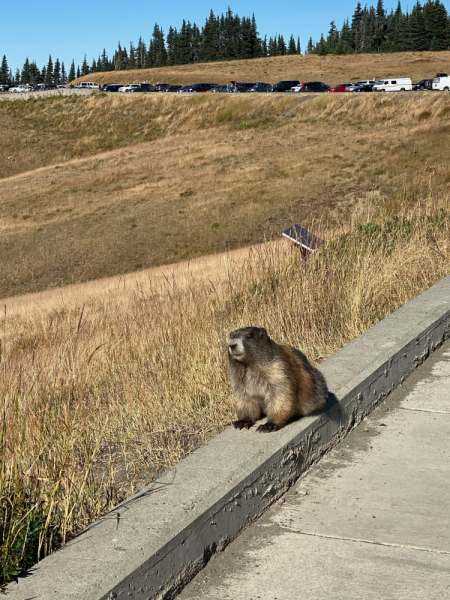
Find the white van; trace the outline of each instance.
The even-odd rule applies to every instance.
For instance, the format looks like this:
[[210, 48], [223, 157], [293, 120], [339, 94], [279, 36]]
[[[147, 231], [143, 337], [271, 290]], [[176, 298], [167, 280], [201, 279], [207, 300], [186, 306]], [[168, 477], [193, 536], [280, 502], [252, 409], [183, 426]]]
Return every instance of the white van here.
[[80, 89], [99, 89], [99, 85], [96, 83], [92, 82], [88, 82], [82, 81], [84, 82], [78, 82], [76, 87]]
[[373, 92], [391, 92], [408, 91], [412, 91], [412, 82], [411, 78], [395, 78], [391, 79], [384, 79], [377, 82], [373, 88]]
[[438, 76], [433, 79], [432, 84], [432, 90], [443, 91], [450, 91], [450, 77], [446, 75], [444, 76]]

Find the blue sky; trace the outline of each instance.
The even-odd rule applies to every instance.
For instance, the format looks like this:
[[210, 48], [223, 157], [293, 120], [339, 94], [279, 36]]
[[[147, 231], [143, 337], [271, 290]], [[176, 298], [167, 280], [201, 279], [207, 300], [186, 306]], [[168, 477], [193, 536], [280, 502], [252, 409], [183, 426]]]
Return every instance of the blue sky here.
[[[40, 68], [47, 63], [49, 54], [65, 62], [67, 71], [73, 58], [76, 65], [81, 63], [86, 52], [89, 65], [105, 48], [110, 58], [119, 43], [128, 47], [130, 41], [137, 42], [140, 36], [148, 43], [156, 21], [167, 34], [169, 25], [179, 28], [183, 18], [202, 27], [211, 9], [217, 14], [225, 13], [229, 4], [233, 12], [241, 16], [250, 16], [255, 13], [260, 35], [272, 36], [277, 33], [289, 38], [291, 34], [300, 35], [303, 51], [310, 36], [316, 39], [328, 31], [330, 21], [335, 20], [339, 30], [345, 18], [354, 12], [357, 0], [342, 0], [338, 3], [330, 0], [285, 0], [280, 4], [272, 0], [221, 2], [210, 0], [198, 0], [194, 3], [177, 0], [158, 2], [151, 0], [133, 0], [129, 2], [114, 0], [67, 0], [63, 1], [47, 0], [41, 3], [34, 0], [22, 0], [19, 4], [4, 0], [0, 9], [1, 26], [0, 31], [0, 58], [5, 54], [11, 69], [21, 68], [26, 57], [37, 62]], [[390, 9], [396, 6], [398, 0], [384, 0], [385, 8]], [[407, 3], [402, 3], [403, 9], [407, 7]], [[377, 4], [375, 0], [367, 4]], [[416, 3], [412, 0], [410, 7]]]

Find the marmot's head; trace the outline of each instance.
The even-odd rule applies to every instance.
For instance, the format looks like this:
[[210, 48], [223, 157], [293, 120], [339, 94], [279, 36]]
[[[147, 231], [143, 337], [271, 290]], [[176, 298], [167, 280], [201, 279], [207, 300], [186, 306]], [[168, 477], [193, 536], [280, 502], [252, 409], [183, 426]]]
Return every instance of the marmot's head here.
[[250, 327], [246, 327], [231, 332], [228, 344], [228, 354], [230, 361], [233, 360], [248, 364], [261, 359], [267, 355], [267, 351], [270, 340], [266, 331], [264, 328]]

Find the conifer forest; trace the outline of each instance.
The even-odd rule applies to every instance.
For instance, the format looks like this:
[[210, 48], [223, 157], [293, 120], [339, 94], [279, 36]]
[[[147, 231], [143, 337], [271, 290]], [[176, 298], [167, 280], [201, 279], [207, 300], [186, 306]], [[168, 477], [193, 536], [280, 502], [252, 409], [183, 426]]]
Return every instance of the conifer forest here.
[[[255, 15], [240, 17], [229, 8], [225, 14], [215, 15], [212, 10], [201, 29], [197, 24], [184, 20], [179, 28], [170, 26], [167, 33], [156, 23], [148, 42], [143, 38], [123, 46], [120, 42], [111, 57], [104, 50], [89, 62], [85, 54], [80, 66], [73, 58], [69, 68], [57, 58], [53, 60], [50, 54], [47, 64], [40, 67], [26, 56], [22, 69], [16, 69], [14, 73], [8, 64], [7, 56], [3, 55], [0, 68], [0, 84], [35, 84], [40, 83], [65, 84], [81, 76], [97, 72], [142, 69], [207, 62], [236, 60], [297, 54], [302, 54], [300, 37], [293, 33], [288, 40], [280, 34], [261, 37], [258, 31]], [[389, 12], [384, 7], [383, 0], [378, 0], [376, 6], [363, 6], [358, 2], [352, 16], [344, 20], [340, 30], [333, 20], [326, 34], [321, 34], [319, 41], [310, 37], [304, 49], [304, 54], [339, 54], [446, 50], [450, 48], [450, 16], [441, 0], [428, 0], [422, 5], [418, 0], [411, 10], [404, 11], [399, 0], [396, 9]]]

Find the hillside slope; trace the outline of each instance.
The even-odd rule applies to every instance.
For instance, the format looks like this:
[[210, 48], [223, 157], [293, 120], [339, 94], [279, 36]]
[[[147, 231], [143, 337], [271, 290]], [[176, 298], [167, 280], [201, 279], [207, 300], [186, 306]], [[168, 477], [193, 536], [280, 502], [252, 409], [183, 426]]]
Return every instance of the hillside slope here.
[[441, 71], [448, 71], [450, 62], [450, 52], [414, 52], [320, 56], [316, 55], [298, 55], [209, 63], [201, 63], [153, 69], [92, 73], [77, 80], [97, 81], [100, 85], [109, 82], [133, 83], [138, 82], [164, 82], [183, 85], [196, 82], [211, 82], [225, 85], [229, 80], [247, 81], [264, 81], [272, 84], [282, 79], [320, 80], [330, 85], [335, 85], [342, 82], [388, 77], [410, 77], [416, 81], [432, 76]]
[[[399, 95], [327, 95], [322, 97], [201, 95], [190, 98], [169, 95], [68, 97], [26, 102], [0, 103], [0, 129], [6, 141], [0, 151], [3, 178], [0, 182], [0, 298], [147, 268], [253, 244], [276, 237], [294, 221], [308, 226], [321, 217], [336, 223], [348, 219], [358, 205], [362, 208], [376, 195], [402, 196], [402, 189], [427, 186], [432, 176], [436, 189], [447, 189], [450, 121], [449, 96], [442, 94], [423, 93]], [[28, 131], [28, 137], [10, 139], [8, 125]]]

